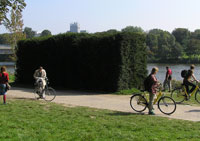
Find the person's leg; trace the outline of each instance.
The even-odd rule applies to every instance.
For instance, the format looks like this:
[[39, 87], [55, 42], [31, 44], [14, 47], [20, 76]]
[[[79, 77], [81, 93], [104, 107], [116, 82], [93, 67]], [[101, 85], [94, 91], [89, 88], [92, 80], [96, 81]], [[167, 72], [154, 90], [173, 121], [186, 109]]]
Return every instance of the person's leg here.
[[[192, 83], [188, 81], [185, 81], [186, 89], [188, 93], [188, 94], [192, 92], [195, 88], [196, 86]], [[189, 91], [189, 86], [193, 86], [192, 87]]]
[[168, 87], [170, 93], [171, 90], [171, 80], [168, 80]]
[[154, 114], [153, 111], [153, 106], [154, 94], [153, 93], [149, 93], [149, 105], [148, 106], [149, 110], [149, 114]]
[[164, 92], [166, 89], [166, 85], [167, 81], [166, 83], [167, 80], [165, 79], [163, 84]]
[[3, 95], [3, 99], [5, 105], [6, 103], [6, 95]]
[[171, 80], [168, 81], [169, 85], [168, 83], [169, 87], [169, 92], [171, 92], [171, 86], [172, 88]]
[[191, 85], [192, 87], [189, 92], [192, 93], [194, 90], [196, 86], [195, 84], [194, 86], [194, 84], [190, 82], [188, 83], [190, 87]]
[[183, 83], [185, 86], [187, 92], [189, 95], [189, 82], [188, 81], [184, 81], [184, 83]]
[[44, 78], [42, 80], [43, 85], [43, 89], [42, 98], [45, 98], [45, 89], [44, 91], [46, 84], [46, 82]]

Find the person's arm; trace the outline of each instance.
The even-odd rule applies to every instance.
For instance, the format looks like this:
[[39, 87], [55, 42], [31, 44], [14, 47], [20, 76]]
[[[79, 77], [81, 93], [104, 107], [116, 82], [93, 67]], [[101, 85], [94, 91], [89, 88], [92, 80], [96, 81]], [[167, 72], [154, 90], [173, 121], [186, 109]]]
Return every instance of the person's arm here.
[[167, 73], [166, 75], [166, 79], [167, 81], [169, 77], [169, 73]]
[[46, 72], [47, 71], [43, 70], [43, 77], [46, 78], [47, 76], [46, 77]]
[[34, 73], [33, 77], [36, 79], [37, 79], [37, 69]]
[[199, 82], [194, 75], [193, 73], [192, 76], [192, 77], [194, 81]]
[[6, 80], [8, 84], [9, 78], [9, 76], [7, 72], [6, 76]]
[[156, 75], [152, 75], [152, 79], [154, 84], [156, 84], [158, 82], [155, 76]]

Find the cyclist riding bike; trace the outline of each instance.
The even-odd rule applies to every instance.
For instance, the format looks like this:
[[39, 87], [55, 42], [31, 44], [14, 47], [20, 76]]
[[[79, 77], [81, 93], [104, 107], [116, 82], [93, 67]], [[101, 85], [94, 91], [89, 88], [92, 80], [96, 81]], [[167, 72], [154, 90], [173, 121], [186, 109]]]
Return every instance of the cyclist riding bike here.
[[[34, 75], [35, 80], [35, 84], [36, 88], [40, 89], [39, 88], [39, 86], [43, 87], [41, 88], [44, 89], [46, 85], [46, 81], [47, 77], [46, 76], [46, 72], [41, 65], [38, 70], [37, 68], [36, 72], [35, 70], [33, 77]], [[45, 94], [41, 95], [40, 94], [40, 98], [44, 98], [45, 96]]]
[[[192, 93], [196, 86], [192, 83], [190, 83], [196, 81], [198, 83], [199, 82], [196, 78], [194, 74], [194, 70], [195, 66], [193, 65], [190, 66], [190, 71], [189, 69], [186, 75], [183, 80], [183, 85], [185, 85], [187, 93], [190, 94], [188, 93]], [[189, 86], [193, 86], [192, 87], [189, 91]]]

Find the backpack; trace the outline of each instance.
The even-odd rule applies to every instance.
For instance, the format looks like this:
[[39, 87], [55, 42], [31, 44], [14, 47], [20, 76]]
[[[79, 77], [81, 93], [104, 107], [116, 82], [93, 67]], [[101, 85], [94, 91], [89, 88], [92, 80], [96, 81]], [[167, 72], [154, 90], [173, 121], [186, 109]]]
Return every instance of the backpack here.
[[152, 79], [151, 74], [145, 78], [144, 83], [144, 87], [145, 91], [151, 92], [150, 91], [153, 84], [153, 80]]
[[187, 76], [188, 72], [188, 70], [182, 70], [181, 73], [181, 77], [185, 78]]

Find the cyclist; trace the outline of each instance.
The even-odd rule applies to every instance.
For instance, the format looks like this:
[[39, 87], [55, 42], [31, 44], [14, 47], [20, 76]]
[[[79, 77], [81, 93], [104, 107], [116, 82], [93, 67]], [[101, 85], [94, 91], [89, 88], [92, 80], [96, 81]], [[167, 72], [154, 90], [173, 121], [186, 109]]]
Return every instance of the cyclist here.
[[[188, 93], [188, 94], [192, 92], [194, 91], [192, 90], [194, 90], [196, 86], [192, 83], [190, 83], [194, 81], [199, 82], [196, 78], [194, 74], [194, 71], [195, 65], [191, 65], [189, 70], [188, 71], [186, 75], [186, 77], [184, 77], [183, 83], [185, 86]], [[192, 87], [189, 91], [189, 86], [193, 86]]]
[[150, 73], [152, 84], [152, 85], [149, 91], [149, 106], [148, 104], [149, 111], [149, 115], [155, 115], [155, 113], [153, 111], [153, 104], [154, 96], [156, 95], [156, 91], [158, 86], [158, 81], [156, 77], [156, 73], [157, 73], [159, 69], [157, 67], [153, 67], [155, 68], [152, 68], [151, 75]]
[[164, 87], [164, 91], [165, 91], [166, 83], [168, 85], [169, 91], [170, 93], [171, 89], [171, 85], [172, 75], [172, 71], [167, 65], [166, 70], [167, 70], [165, 80], [164, 81], [164, 85], [163, 83]]
[[[37, 87], [40, 82], [42, 83], [42, 89], [44, 89], [46, 85], [46, 81], [47, 77], [46, 76], [46, 72], [41, 65], [38, 70], [37, 68], [36, 72], [35, 70], [33, 77], [34, 75], [35, 80], [35, 84]], [[45, 95], [41, 96], [40, 94], [40, 98], [44, 98]]]

